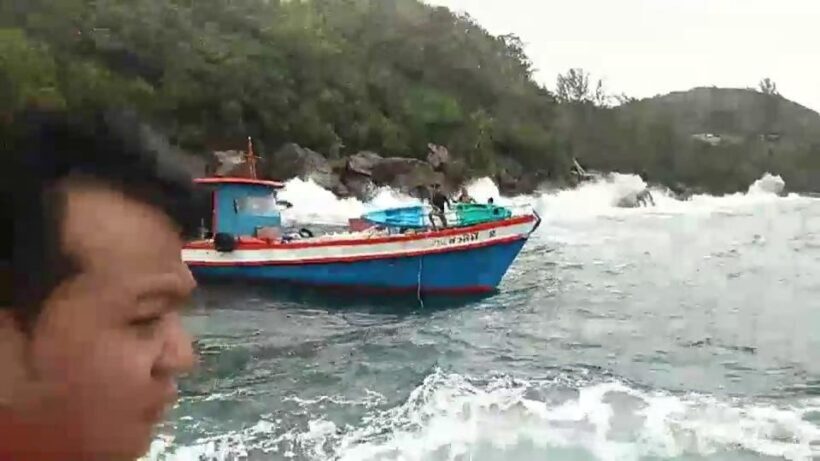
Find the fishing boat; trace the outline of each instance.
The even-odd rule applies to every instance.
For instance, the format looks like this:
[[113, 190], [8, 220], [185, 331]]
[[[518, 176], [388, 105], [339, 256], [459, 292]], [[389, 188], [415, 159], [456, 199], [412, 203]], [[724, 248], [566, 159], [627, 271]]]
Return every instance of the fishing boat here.
[[277, 191], [282, 187], [282, 183], [249, 178], [205, 178], [197, 180], [197, 186], [206, 188], [210, 211], [203, 205], [203, 227], [200, 238], [187, 242], [181, 255], [198, 280], [227, 279], [256, 280], [373, 292], [413, 292], [419, 295], [440, 293], [457, 294], [490, 292], [495, 290], [528, 239], [542, 221], [535, 211], [514, 216], [509, 211], [485, 207], [463, 208], [464, 222], [435, 231], [420, 222], [415, 225], [405, 225], [425, 210], [405, 211], [390, 210], [363, 216], [363, 220], [372, 224], [361, 229], [318, 235], [307, 229], [288, 233], [282, 229]]

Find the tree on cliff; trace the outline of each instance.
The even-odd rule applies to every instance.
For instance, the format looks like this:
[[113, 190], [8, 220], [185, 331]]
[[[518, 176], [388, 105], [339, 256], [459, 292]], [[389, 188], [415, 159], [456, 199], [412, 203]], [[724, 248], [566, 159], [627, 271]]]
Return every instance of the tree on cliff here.
[[609, 97], [604, 89], [603, 81], [599, 79], [593, 88], [590, 83], [590, 74], [581, 68], [573, 68], [568, 70], [565, 74], [559, 74], [557, 78], [556, 89], [556, 98], [559, 102], [569, 104], [582, 104], [587, 103], [599, 107], [607, 106], [609, 102]]
[[763, 94], [773, 96], [779, 95], [776, 83], [767, 77], [761, 80], [758, 87], [760, 92]]
[[[429, 143], [445, 146], [469, 167], [467, 174], [493, 174], [518, 162], [520, 171], [566, 175], [573, 155], [593, 169], [631, 171], [647, 170], [653, 177], [671, 183], [683, 181], [718, 191], [744, 189], [757, 173], [770, 167], [789, 173], [788, 184], [814, 185], [815, 154], [820, 143], [815, 113], [798, 108], [778, 94], [774, 82], [765, 79], [760, 91], [701, 89], [651, 100], [618, 99], [621, 105], [612, 108], [603, 84], [581, 69], [572, 69], [558, 77], [554, 95], [532, 80], [533, 67], [516, 35], [492, 36], [469, 17], [413, 0], [29, 0], [0, 1], [0, 120], [24, 105], [64, 107], [80, 112], [96, 106], [124, 105], [136, 108], [177, 145], [197, 153], [242, 148], [250, 135], [260, 153], [270, 154], [289, 141], [331, 157], [368, 150], [387, 156], [425, 157]], [[719, 132], [734, 140], [713, 147], [693, 140], [693, 134]], [[760, 134], [790, 139], [775, 146], [775, 161], [769, 162]]]
[[760, 130], [762, 134], [769, 135], [776, 131], [776, 122], [780, 105], [780, 95], [776, 83], [767, 77], [761, 80], [759, 84], [759, 91], [765, 96], [762, 100], [761, 109], [760, 109], [763, 114], [763, 119]]
[[478, 171], [491, 171], [496, 154], [510, 155], [534, 169], [562, 162], [551, 138], [554, 98], [531, 79], [531, 66], [520, 39], [512, 35], [493, 37], [468, 17], [412, 0], [311, 0], [297, 1], [233, 0], [108, 0], [95, 2], [64, 0], [59, 2], [11, 0], [0, 5], [0, 47], [14, 51], [0, 59], [0, 111], [6, 112], [35, 97], [78, 110], [102, 104], [121, 104], [135, 106], [180, 146], [196, 151], [239, 147], [250, 134], [265, 153], [289, 141], [323, 152], [371, 150], [388, 155], [423, 157], [429, 142], [444, 145]]

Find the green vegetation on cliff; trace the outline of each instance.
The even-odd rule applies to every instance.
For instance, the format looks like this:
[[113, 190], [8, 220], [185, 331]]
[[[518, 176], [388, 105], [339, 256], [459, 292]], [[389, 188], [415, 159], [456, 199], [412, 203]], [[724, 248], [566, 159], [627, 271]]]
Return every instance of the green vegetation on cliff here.
[[[820, 115], [775, 93], [746, 89], [697, 88], [692, 90], [638, 101], [633, 100], [615, 108], [587, 108], [586, 117], [576, 118], [569, 131], [583, 130], [584, 135], [577, 136], [572, 143], [579, 157], [584, 159], [590, 167], [606, 170], [643, 171], [653, 180], [670, 185], [680, 183], [705, 189], [715, 193], [726, 193], [744, 190], [766, 172], [781, 174], [791, 190], [805, 191], [820, 190]], [[569, 117], [563, 107], [564, 118]]]
[[589, 167], [607, 170], [646, 171], [653, 179], [670, 184], [681, 182], [720, 191], [740, 190], [767, 170], [785, 175], [790, 187], [820, 189], [820, 116], [778, 96], [772, 83], [762, 91], [703, 89], [641, 101], [624, 99], [625, 105], [608, 107], [603, 87], [591, 85], [582, 70], [563, 75], [554, 95], [531, 79], [531, 66], [516, 36], [493, 37], [468, 17], [409, 0], [10, 0], [0, 2], [0, 119], [31, 103], [80, 111], [102, 106], [133, 106], [180, 147], [196, 152], [243, 147], [247, 136], [253, 137], [260, 152], [269, 154], [287, 142], [295, 142], [332, 158], [368, 149], [386, 156], [424, 157], [429, 142], [445, 146], [476, 175], [514, 169], [537, 177], [565, 178], [573, 156]]
[[520, 41], [512, 36], [492, 37], [467, 17], [457, 16], [443, 8], [431, 8], [415, 0], [232, 0], [101, 0], [94, 2], [80, 0], [3, 2], [0, 14], [0, 78], [2, 82], [0, 111], [8, 111], [32, 100], [79, 110], [103, 104], [131, 104], [161, 128], [180, 146], [194, 150], [242, 146], [245, 138], [252, 135], [263, 151], [270, 151], [289, 141], [332, 155], [368, 149], [388, 155], [422, 157], [430, 142], [447, 146], [477, 171], [492, 171], [497, 153], [508, 153], [529, 166], [564, 167], [567, 161], [559, 156], [550, 130], [554, 100], [546, 90], [533, 83]]

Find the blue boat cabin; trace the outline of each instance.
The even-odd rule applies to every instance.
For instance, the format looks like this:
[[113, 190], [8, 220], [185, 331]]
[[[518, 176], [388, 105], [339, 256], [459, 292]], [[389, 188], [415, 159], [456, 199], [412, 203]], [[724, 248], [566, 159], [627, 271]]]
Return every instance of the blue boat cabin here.
[[199, 215], [201, 231], [201, 238], [211, 237], [218, 233], [229, 234], [235, 236], [255, 236], [260, 228], [280, 227], [281, 223], [280, 209], [277, 200], [277, 191], [284, 186], [279, 182], [240, 178], [203, 178], [195, 180], [200, 193]]

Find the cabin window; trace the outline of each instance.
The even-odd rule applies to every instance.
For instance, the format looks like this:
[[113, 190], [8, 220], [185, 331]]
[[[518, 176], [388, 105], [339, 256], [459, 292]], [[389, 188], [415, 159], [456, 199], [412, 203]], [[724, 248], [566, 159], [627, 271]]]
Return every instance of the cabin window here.
[[235, 204], [237, 213], [248, 214], [258, 216], [278, 216], [279, 210], [277, 206], [276, 198], [273, 194], [268, 196], [254, 197], [242, 197], [235, 200]]

